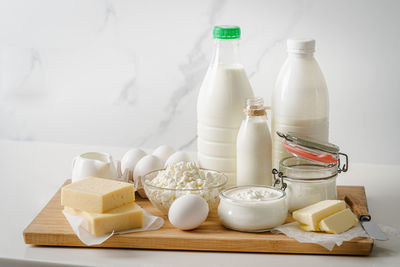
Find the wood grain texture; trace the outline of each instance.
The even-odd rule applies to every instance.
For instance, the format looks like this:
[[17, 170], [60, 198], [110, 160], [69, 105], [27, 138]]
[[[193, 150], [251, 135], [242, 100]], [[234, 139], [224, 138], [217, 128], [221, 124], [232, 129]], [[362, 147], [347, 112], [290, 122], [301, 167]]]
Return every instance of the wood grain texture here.
[[359, 194], [347, 195], [344, 196], [344, 199], [353, 211], [354, 213], [358, 215], [358, 219], [359, 218], [362, 216], [370, 216], [368, 209], [367, 202], [365, 195], [365, 191], [363, 196], [360, 191]]
[[[300, 243], [282, 234], [262, 233], [244, 233], [226, 229], [219, 222], [216, 210], [212, 210], [207, 220], [197, 229], [190, 231], [182, 231], [172, 226], [167, 219], [147, 200], [137, 197], [136, 202], [142, 207], [155, 215], [164, 217], [165, 223], [163, 227], [156, 231], [152, 231], [115, 235], [102, 244], [94, 247], [138, 248], [145, 249], [178, 250], [217, 251], [283, 253], [320, 254], [349, 255], [369, 255], [373, 246], [373, 239], [361, 237], [343, 243], [340, 247], [335, 246], [332, 252], [316, 244]], [[75, 235], [61, 211], [62, 207], [60, 203], [60, 189], [45, 207], [22, 233], [26, 244], [50, 246], [63, 246], [86, 247]], [[347, 195], [361, 196], [360, 201], [367, 206], [364, 187], [359, 186], [338, 186], [338, 198], [343, 199]], [[290, 214], [286, 222], [292, 221]]]

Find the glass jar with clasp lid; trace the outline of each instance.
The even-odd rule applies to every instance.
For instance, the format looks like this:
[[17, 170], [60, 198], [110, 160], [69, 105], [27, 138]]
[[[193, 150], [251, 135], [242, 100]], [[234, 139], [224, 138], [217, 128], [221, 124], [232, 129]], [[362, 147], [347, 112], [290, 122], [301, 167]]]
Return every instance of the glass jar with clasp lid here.
[[[279, 171], [275, 169], [272, 170], [275, 181], [279, 182], [284, 180], [287, 185], [286, 191], [288, 199], [288, 208], [289, 212], [299, 209], [322, 200], [333, 199], [337, 199], [336, 180], [339, 173], [348, 171], [348, 156], [340, 152], [339, 146], [329, 143], [325, 143], [308, 138], [299, 137], [294, 134], [277, 132], [276, 134], [282, 138], [282, 145], [295, 156], [282, 159], [279, 164]], [[340, 156], [344, 157], [345, 162], [342, 166]]]

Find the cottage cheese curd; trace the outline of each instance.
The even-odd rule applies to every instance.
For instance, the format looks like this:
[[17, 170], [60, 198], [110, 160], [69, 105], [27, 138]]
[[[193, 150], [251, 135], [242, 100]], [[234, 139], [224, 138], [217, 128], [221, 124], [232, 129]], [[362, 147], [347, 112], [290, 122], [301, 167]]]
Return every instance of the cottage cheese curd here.
[[166, 169], [157, 172], [154, 177], [148, 177], [147, 186], [145, 185], [146, 194], [152, 203], [166, 215], [173, 201], [183, 195], [192, 194], [198, 194], [207, 201], [210, 209], [211, 209], [218, 203], [219, 199], [218, 195], [220, 190], [225, 183], [227, 179], [223, 174], [213, 171], [198, 168], [195, 162], [180, 162], [168, 165]]
[[216, 175], [215, 172], [199, 169], [194, 162], [186, 162], [182, 161], [175, 164], [168, 165], [165, 171], [159, 172], [157, 176], [150, 183], [151, 185], [164, 188], [175, 189], [198, 189], [210, 187], [218, 185], [221, 179], [221, 175]]

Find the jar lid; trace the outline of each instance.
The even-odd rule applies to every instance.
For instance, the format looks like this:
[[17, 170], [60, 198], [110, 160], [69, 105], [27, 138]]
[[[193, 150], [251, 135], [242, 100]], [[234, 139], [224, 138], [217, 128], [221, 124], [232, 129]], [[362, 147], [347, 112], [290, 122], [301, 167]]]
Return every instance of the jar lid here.
[[277, 135], [283, 138], [282, 145], [290, 152], [295, 155], [315, 161], [329, 164], [333, 164], [339, 162], [339, 150], [340, 150], [338, 146], [327, 142], [323, 142], [310, 138], [306, 138], [300, 137], [292, 133], [284, 133], [277, 131]]

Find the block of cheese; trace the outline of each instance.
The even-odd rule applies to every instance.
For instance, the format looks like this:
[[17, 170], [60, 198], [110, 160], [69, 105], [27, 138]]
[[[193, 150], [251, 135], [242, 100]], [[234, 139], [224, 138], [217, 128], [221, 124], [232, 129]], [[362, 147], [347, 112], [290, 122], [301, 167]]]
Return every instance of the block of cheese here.
[[324, 200], [298, 210], [294, 211], [292, 215], [293, 219], [297, 221], [301, 224], [307, 225], [310, 232], [311, 231], [319, 231], [319, 222], [326, 217], [327, 217], [346, 208], [345, 202], [340, 200]]
[[109, 211], [106, 213], [92, 213], [84, 211], [77, 210], [70, 207], [64, 207], [64, 211], [72, 215], [84, 217], [86, 220], [83, 226], [87, 231], [96, 236], [104, 235], [113, 231], [122, 231], [142, 227], [142, 216], [143, 212], [141, 208], [136, 203], [132, 203], [117, 208]]
[[70, 207], [72, 208], [89, 212], [100, 213], [106, 212], [112, 209], [134, 202], [134, 188], [133, 184], [107, 179], [92, 177], [88, 177], [70, 184], [63, 187], [61, 193], [61, 205]]
[[319, 226], [320, 230], [329, 233], [335, 234], [339, 234], [346, 231], [352, 227], [356, 224], [358, 220], [355, 215], [354, 215], [350, 209], [347, 208], [343, 210], [333, 214], [325, 218], [320, 221]]

